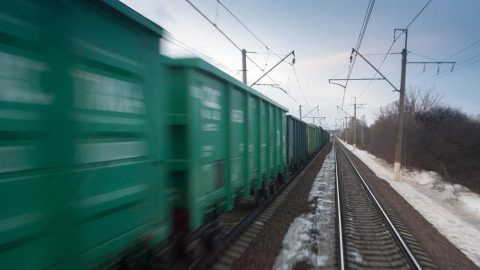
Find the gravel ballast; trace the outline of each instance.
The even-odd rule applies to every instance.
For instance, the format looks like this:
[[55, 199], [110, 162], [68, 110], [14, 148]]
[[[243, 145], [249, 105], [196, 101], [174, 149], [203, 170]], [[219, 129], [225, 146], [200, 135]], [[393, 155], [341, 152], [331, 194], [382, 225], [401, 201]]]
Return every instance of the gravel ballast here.
[[[300, 215], [311, 209], [308, 198], [313, 183], [321, 167], [326, 156], [331, 150], [331, 144], [329, 143], [322, 149], [310, 166], [301, 177], [294, 187], [285, 198], [275, 213], [265, 224], [262, 231], [257, 236], [255, 240], [251, 243], [249, 247], [235, 263], [233, 269], [272, 269], [276, 259], [282, 247], [282, 242], [292, 222]], [[300, 264], [293, 268], [304, 268]]]
[[[318, 173], [321, 169], [326, 156], [331, 151], [332, 145], [328, 144], [319, 154], [285, 198], [271, 218], [265, 222], [263, 228], [242, 255], [234, 264], [233, 269], [273, 269], [277, 258], [282, 251], [284, 238], [293, 222], [299, 217], [311, 211], [315, 206], [309, 197]], [[440, 269], [479, 269], [465, 255], [442, 235], [427, 221], [385, 181], [379, 178], [364, 164], [356, 156], [351, 155], [362, 175], [368, 178], [370, 187], [382, 204], [387, 204], [395, 211], [405, 226], [423, 248], [435, 265]], [[310, 269], [315, 268], [307, 261], [300, 261], [293, 265], [286, 265], [285, 269]], [[330, 268], [335, 267], [330, 260], [328, 264], [321, 268]]]

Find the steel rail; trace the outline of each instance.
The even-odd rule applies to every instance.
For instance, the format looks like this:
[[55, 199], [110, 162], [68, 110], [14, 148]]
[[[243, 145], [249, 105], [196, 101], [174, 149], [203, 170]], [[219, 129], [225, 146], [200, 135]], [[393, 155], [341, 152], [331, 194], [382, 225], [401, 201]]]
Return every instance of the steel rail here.
[[396, 238], [401, 245], [408, 257], [411, 261], [415, 267], [417, 269], [421, 270], [422, 268], [407, 245], [386, 213], [377, 199], [364, 179], [361, 175], [357, 168], [353, 163], [351, 159], [348, 156], [343, 147], [341, 147], [342, 151], [345, 155], [347, 159], [356, 173], [359, 178], [360, 178], [362, 183], [368, 192], [370, 196], [374, 201], [376, 206], [380, 211], [387, 222], [391, 230], [394, 234]]
[[339, 243], [340, 265], [340, 269], [343, 270], [345, 269], [345, 260], [343, 244], [343, 229], [342, 224], [341, 203], [340, 197], [339, 182], [337, 161], [337, 157], [335, 147], [336, 142], [334, 141], [333, 145], [333, 149], [335, 162], [335, 171], [336, 191], [337, 205], [338, 225]]
[[328, 145], [328, 141], [327, 143], [317, 150], [314, 156], [302, 170], [296, 172], [288, 178], [286, 182], [282, 184], [275, 195], [268, 198], [259, 206], [257, 207], [248, 214], [236, 225], [224, 235], [218, 249], [207, 255], [203, 258], [194, 262], [186, 268], [189, 270], [193, 270], [208, 269], [211, 265], [232, 241], [238, 236], [246, 229], [248, 225], [252, 224], [271, 204], [290, 184], [294, 182], [300, 177], [304, 175], [314, 162], [326, 148], [324, 148]]

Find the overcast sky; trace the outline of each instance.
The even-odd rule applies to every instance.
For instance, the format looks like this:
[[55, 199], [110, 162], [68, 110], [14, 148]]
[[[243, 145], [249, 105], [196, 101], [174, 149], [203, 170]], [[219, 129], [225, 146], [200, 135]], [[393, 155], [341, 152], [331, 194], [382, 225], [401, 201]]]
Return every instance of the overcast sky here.
[[[340, 117], [336, 107], [342, 104], [343, 88], [328, 83], [328, 78], [346, 78], [351, 48], [355, 46], [369, 1], [365, 0], [222, 0], [221, 2], [241, 20], [274, 52], [284, 56], [294, 49], [296, 56], [295, 67], [304, 96], [299, 89], [291, 63], [291, 57], [272, 72], [271, 76], [290, 96], [271, 86], [255, 86], [256, 89], [287, 107], [293, 115], [298, 115], [299, 105], [319, 106], [319, 111], [312, 112], [309, 116], [325, 116], [323, 126], [334, 127], [336, 119]], [[407, 91], [413, 88], [428, 90], [443, 96], [443, 102], [452, 106], [461, 108], [469, 114], [480, 114], [480, 0], [433, 0], [408, 29], [408, 61], [430, 61], [439, 60], [458, 61], [452, 73], [450, 65], [429, 65], [425, 66], [411, 64], [407, 66]], [[224, 71], [241, 81], [241, 53], [206, 20], [184, 0], [122, 0], [129, 6], [158, 24], [171, 34], [177, 41], [163, 43], [164, 53], [172, 57], [192, 56], [192, 50], [213, 62]], [[388, 49], [394, 40], [394, 28], [405, 28], [428, 1], [424, 0], [376, 0], [360, 51], [375, 65], [379, 66], [383, 58]], [[216, 0], [190, 0], [240, 47], [252, 52], [249, 56], [263, 68], [272, 66], [280, 59], [273, 55], [232, 17]], [[368, 124], [373, 123], [378, 108], [398, 99], [398, 94], [384, 81], [351, 81], [346, 91], [345, 110], [353, 114], [352, 97], [356, 96], [358, 102], [367, 104], [357, 114], [366, 116]], [[398, 88], [400, 83], [401, 54], [389, 55], [380, 71]], [[358, 58], [351, 78], [373, 77], [375, 71]], [[248, 80], [251, 83], [263, 74], [252, 63], [247, 62]], [[391, 52], [398, 53], [403, 48], [404, 40], [403, 36], [395, 44]], [[182, 50], [179, 40], [190, 47]], [[259, 83], [272, 84], [266, 77]], [[303, 107], [302, 112], [310, 111], [309, 107]], [[461, 49], [473, 45], [457, 54]]]

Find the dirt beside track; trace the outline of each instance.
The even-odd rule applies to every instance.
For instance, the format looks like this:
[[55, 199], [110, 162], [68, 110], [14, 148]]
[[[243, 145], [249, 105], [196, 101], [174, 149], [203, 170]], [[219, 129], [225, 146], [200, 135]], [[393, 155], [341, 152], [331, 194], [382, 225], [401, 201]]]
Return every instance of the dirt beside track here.
[[[294, 187], [289, 193], [275, 213], [266, 223], [262, 230], [244, 253], [235, 263], [233, 269], [271, 269], [275, 263], [276, 258], [282, 247], [282, 243], [284, 236], [287, 232], [293, 220], [300, 215], [308, 211], [310, 207], [308, 196], [316, 176], [321, 168], [326, 155], [330, 152], [332, 146], [330, 142], [324, 147], [308, 169], [304, 173]], [[301, 265], [297, 265], [294, 268], [304, 269]]]
[[359, 167], [360, 173], [368, 178], [370, 187], [382, 204], [389, 205], [398, 215], [407, 229], [411, 232], [418, 242], [428, 254], [435, 265], [440, 269], [479, 269], [476, 265], [465, 256], [457, 247], [452, 244], [441, 234], [421, 215], [400, 195], [393, 189], [387, 181], [379, 178], [362, 162], [355, 155], [349, 155]]

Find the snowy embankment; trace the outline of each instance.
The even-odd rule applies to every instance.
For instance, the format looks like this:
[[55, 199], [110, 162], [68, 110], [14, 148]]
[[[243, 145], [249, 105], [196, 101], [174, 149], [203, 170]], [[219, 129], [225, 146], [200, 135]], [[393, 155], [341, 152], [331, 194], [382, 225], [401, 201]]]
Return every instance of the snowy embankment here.
[[[386, 162], [362, 150], [357, 149], [352, 152], [361, 160], [379, 177], [386, 181], [428, 221], [453, 244], [457, 247], [480, 268], [480, 195], [469, 191], [469, 189], [457, 184], [451, 184], [445, 183], [437, 173], [424, 171], [410, 171], [403, 168], [401, 172], [401, 181], [393, 181], [393, 165]], [[348, 149], [353, 150], [352, 146], [341, 141]]]
[[326, 158], [319, 173], [318, 173], [310, 191], [308, 200], [311, 207], [309, 211], [296, 218], [291, 224], [283, 240], [282, 249], [276, 260], [273, 269], [292, 269], [298, 263], [302, 262], [314, 268], [334, 267], [335, 249], [335, 176], [334, 172], [335, 164], [333, 151], [331, 151]]

